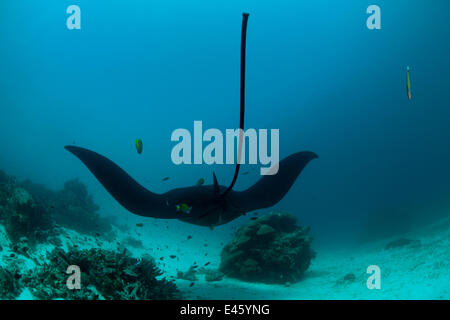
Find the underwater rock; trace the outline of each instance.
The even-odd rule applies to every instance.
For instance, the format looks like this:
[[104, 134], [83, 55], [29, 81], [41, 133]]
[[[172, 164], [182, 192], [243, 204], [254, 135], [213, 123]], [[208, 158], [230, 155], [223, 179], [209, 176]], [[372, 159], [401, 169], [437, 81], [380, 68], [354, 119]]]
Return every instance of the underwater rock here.
[[6, 206], [2, 208], [5, 228], [12, 242], [20, 242], [20, 238], [27, 237], [30, 242], [41, 242], [46, 240], [48, 231], [52, 229], [53, 223], [50, 216], [42, 206], [36, 204], [32, 196], [24, 189], [20, 187], [11, 188]]
[[400, 238], [395, 240], [394, 240], [386, 244], [385, 248], [386, 250], [394, 248], [404, 247], [406, 246], [415, 247], [419, 247], [421, 243], [420, 244], [420, 240], [415, 240], [404, 238]]
[[9, 238], [13, 242], [20, 242], [21, 237], [27, 237], [30, 244], [37, 242], [45, 241], [48, 233], [54, 224], [49, 213], [40, 203], [36, 202], [34, 198], [28, 191], [17, 184], [15, 178], [7, 176], [3, 171], [0, 178], [0, 219], [4, 226]]
[[336, 282], [336, 286], [339, 286], [348, 284], [352, 283], [356, 281], [356, 277], [355, 274], [351, 273], [349, 273], [344, 276], [344, 277], [337, 280]]
[[177, 272], [177, 279], [179, 279], [191, 281], [197, 281], [196, 272], [197, 274], [196, 267], [198, 266], [192, 265], [186, 272], [178, 271]]
[[104, 235], [111, 231], [111, 222], [99, 215], [99, 206], [94, 202], [92, 197], [88, 192], [87, 187], [77, 179], [73, 179], [65, 182], [63, 189], [55, 192], [47, 188], [41, 184], [36, 184], [26, 180], [20, 184], [20, 187], [28, 191], [33, 197], [36, 203], [46, 209], [54, 222], [62, 226], [70, 228], [82, 233], [93, 234], [96, 232], [100, 232]]
[[352, 273], [348, 273], [350, 274], [346, 274], [344, 277], [344, 281], [348, 282], [352, 282], [356, 280], [356, 276]]
[[99, 207], [93, 200], [92, 196], [88, 194], [87, 187], [77, 179], [76, 179], [65, 182], [64, 189], [57, 192], [54, 198], [54, 205], [53, 215], [56, 223], [73, 229], [80, 232], [90, 234], [94, 234], [97, 232], [104, 234], [111, 231], [111, 224], [102, 219], [98, 213]]
[[24, 205], [29, 203], [27, 202], [34, 202], [33, 198], [31, 196], [26, 190], [19, 187], [14, 189], [10, 199], [12, 202], [18, 205]]
[[265, 224], [263, 224], [258, 230], [256, 234], [258, 236], [262, 236], [274, 233], [275, 231], [275, 229]]
[[205, 275], [205, 281], [212, 282], [220, 281], [223, 279], [224, 275], [224, 273], [220, 271], [211, 269], [204, 269], [203, 272]]
[[295, 282], [300, 280], [302, 275], [308, 268], [315, 254], [310, 247], [312, 240], [308, 229], [296, 225], [297, 220], [294, 215], [283, 213], [272, 213], [251, 221], [237, 230], [233, 240], [224, 247], [221, 254], [221, 262], [219, 271], [228, 276], [251, 282], [278, 283]]
[[[58, 247], [48, 254], [49, 263], [43, 265], [27, 279], [27, 284], [32, 290], [32, 294], [41, 299], [101, 299], [127, 300], [148, 299], [175, 299], [180, 298], [180, 294], [174, 283], [164, 279], [156, 279], [163, 274], [151, 257], [146, 255], [139, 260], [130, 256], [127, 251], [118, 252], [100, 249], [80, 250], [73, 247], [66, 252]], [[76, 265], [80, 267], [81, 273], [81, 290], [70, 290], [66, 287], [67, 275], [66, 270], [69, 265]]]
[[144, 246], [141, 240], [133, 238], [134, 237], [129, 236], [123, 240], [123, 244], [126, 245], [128, 245], [132, 247], [140, 249], [144, 248]]

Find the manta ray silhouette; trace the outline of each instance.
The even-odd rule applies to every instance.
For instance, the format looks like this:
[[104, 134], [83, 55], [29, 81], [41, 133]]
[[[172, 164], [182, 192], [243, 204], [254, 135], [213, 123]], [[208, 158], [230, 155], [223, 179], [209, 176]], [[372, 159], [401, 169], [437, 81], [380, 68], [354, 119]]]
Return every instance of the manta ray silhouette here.
[[[111, 160], [95, 152], [76, 146], [65, 146], [65, 148], [79, 158], [113, 197], [125, 208], [132, 213], [142, 216], [164, 219], [178, 219], [185, 222], [197, 225], [210, 227], [225, 224], [250, 211], [273, 206], [283, 198], [304, 168], [312, 159], [317, 158], [316, 154], [308, 151], [295, 153], [280, 161], [277, 174], [263, 176], [256, 184], [244, 191], [236, 191], [232, 190], [238, 176], [240, 164], [237, 164], [232, 182], [228, 188], [218, 184], [217, 179], [213, 171], [213, 185], [194, 186], [174, 189], [162, 194], [153, 193], [142, 186]], [[240, 129], [244, 129], [245, 91], [245, 51], [248, 14], [243, 12], [241, 43]], [[189, 213], [180, 212], [176, 206], [181, 204], [188, 204], [191, 208]], [[239, 151], [242, 146], [242, 134], [239, 140]]]

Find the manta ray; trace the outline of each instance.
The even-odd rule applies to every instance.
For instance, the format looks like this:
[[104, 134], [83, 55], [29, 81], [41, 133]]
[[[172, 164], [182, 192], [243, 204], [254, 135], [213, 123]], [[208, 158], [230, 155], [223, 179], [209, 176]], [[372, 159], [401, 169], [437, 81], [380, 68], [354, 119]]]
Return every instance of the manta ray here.
[[[227, 187], [220, 185], [213, 171], [213, 184], [178, 188], [160, 194], [154, 193], [143, 187], [121, 168], [109, 159], [93, 151], [76, 146], [65, 146], [66, 149], [79, 158], [116, 201], [129, 211], [137, 215], [162, 219], [178, 219], [185, 222], [201, 226], [212, 227], [225, 224], [249, 212], [256, 210], [273, 206], [279, 202], [286, 194], [294, 183], [301, 172], [310, 161], [318, 157], [314, 152], [306, 151], [294, 153], [279, 162], [277, 174], [262, 176], [253, 186], [243, 191], [232, 190], [239, 173], [240, 161], [237, 162], [232, 183]], [[241, 45], [240, 127], [241, 131], [239, 150], [242, 146], [242, 133], [244, 126], [245, 94], [245, 50], [248, 13], [243, 13]], [[180, 204], [187, 204], [190, 208], [189, 212], [179, 211]]]

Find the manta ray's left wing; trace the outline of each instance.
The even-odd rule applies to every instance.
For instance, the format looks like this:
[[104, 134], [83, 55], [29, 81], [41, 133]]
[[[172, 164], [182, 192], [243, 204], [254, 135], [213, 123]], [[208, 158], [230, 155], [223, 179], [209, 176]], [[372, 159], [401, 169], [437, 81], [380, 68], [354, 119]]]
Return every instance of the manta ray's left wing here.
[[114, 198], [124, 207], [128, 210], [138, 215], [150, 217], [170, 219], [173, 214], [173, 210], [169, 210], [164, 195], [158, 194], [151, 192], [139, 184], [135, 180], [116, 164], [107, 158], [97, 153], [81, 147], [73, 146], [66, 146], [65, 148], [80, 159], [93, 174], [97, 179]]

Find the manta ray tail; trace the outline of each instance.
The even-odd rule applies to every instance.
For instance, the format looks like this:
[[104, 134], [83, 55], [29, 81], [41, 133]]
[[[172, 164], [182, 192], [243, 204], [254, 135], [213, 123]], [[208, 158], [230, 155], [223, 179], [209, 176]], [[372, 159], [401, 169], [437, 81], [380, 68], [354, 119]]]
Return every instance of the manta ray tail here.
[[97, 153], [80, 147], [72, 146], [65, 146], [65, 149], [69, 151], [81, 160], [97, 179], [114, 198], [124, 207], [128, 210], [138, 215], [159, 218], [171, 218], [163, 196], [151, 192], [143, 187], [139, 184], [121, 168], [113, 162], [105, 157]]
[[230, 194], [230, 199], [234, 205], [246, 212], [273, 206], [280, 201], [289, 190], [307, 164], [312, 160], [319, 157], [315, 153], [307, 151], [303, 152], [298, 152], [291, 155], [280, 161], [279, 166], [278, 173], [274, 175], [265, 175], [254, 185], [248, 189], [243, 191]]

